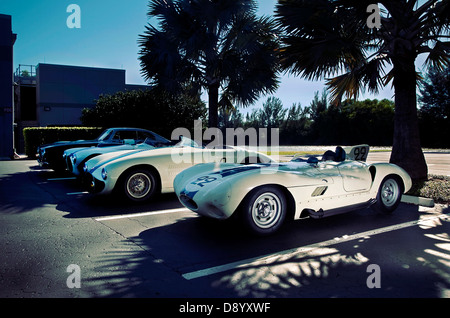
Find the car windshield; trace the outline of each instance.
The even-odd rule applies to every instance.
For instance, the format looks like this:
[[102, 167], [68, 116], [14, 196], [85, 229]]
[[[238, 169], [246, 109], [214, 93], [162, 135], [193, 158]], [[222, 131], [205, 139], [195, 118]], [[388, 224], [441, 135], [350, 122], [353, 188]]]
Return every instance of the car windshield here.
[[104, 131], [97, 139], [100, 141], [108, 140], [110, 136], [113, 132], [113, 130], [112, 129], [108, 129]]
[[202, 148], [202, 147], [198, 145], [198, 143], [191, 139], [184, 136], [183, 137], [182, 135], [180, 140], [176, 145], [176, 146], [181, 147], [189, 147], [198, 148]]
[[147, 144], [151, 146], [154, 146], [155, 148], [156, 143], [154, 138], [148, 137], [146, 138], [145, 139], [143, 143], [139, 143], [142, 144]]

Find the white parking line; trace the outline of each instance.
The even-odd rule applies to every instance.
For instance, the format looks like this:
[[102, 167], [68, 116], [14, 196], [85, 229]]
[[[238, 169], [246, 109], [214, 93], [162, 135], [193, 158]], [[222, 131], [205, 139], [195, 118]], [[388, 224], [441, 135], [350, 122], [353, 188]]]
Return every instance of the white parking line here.
[[285, 256], [286, 258], [290, 258], [295, 255], [308, 254], [320, 248], [326, 247], [358, 239], [388, 232], [398, 230], [428, 222], [437, 219], [450, 220], [450, 213], [448, 214], [442, 214], [417, 220], [394, 225], [367, 231], [351, 235], [346, 235], [329, 240], [283, 251], [252, 258], [213, 267], [182, 274], [183, 279], [190, 280], [215, 274], [234, 269], [243, 268], [250, 266], [260, 265], [268, 265], [275, 259], [279, 259], [280, 256]]
[[128, 214], [113, 216], [101, 217], [94, 219], [97, 221], [104, 221], [121, 219], [128, 218], [132, 218], [146, 216], [158, 215], [162, 214], [175, 213], [187, 212], [191, 212], [189, 209], [185, 208], [180, 208], [176, 209], [172, 209], [155, 211], [153, 211], [140, 213]]

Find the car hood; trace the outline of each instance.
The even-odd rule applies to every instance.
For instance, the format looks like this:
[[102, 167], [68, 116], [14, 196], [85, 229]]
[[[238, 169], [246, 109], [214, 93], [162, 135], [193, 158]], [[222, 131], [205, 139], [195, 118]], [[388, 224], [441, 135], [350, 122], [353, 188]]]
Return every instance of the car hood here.
[[75, 147], [81, 147], [98, 144], [100, 142], [97, 140], [79, 140], [77, 141], [59, 141], [54, 143], [42, 145], [39, 147], [42, 149], [47, 149], [61, 147], [68, 147], [66, 146]]
[[65, 156], [63, 157], [68, 157], [73, 154], [84, 150], [93, 148], [95, 146], [90, 146], [92, 147], [83, 147], [73, 148], [69, 148], [65, 150], [64, 151], [63, 155]]
[[304, 162], [287, 162], [285, 163], [263, 163], [247, 165], [243, 165], [227, 163], [210, 163], [197, 165], [186, 169], [177, 175], [174, 181], [174, 186], [179, 191], [184, 187], [196, 180], [220, 180], [220, 182], [242, 180], [248, 177], [257, 175], [266, 181], [270, 179], [272, 183], [277, 181], [284, 182], [286, 186], [301, 185], [320, 183], [326, 178], [326, 182], [333, 182], [331, 175], [325, 175], [312, 164]]
[[105, 164], [113, 161], [120, 158], [125, 157], [126, 157], [131, 154], [142, 151], [144, 150], [139, 150], [131, 149], [129, 150], [123, 150], [110, 152], [103, 154], [102, 154], [91, 159], [86, 162], [87, 170], [88, 171], [92, 171]]
[[118, 151], [107, 153], [97, 156], [91, 159], [86, 163], [88, 171], [92, 171], [97, 169], [101, 166], [112, 163], [116, 163], [120, 161], [125, 161], [131, 159], [142, 158], [146, 158], [154, 156], [166, 155], [170, 155], [172, 150], [175, 147], [166, 147], [162, 148], [143, 149], [141, 148], [137, 149]]
[[200, 173], [213, 175], [220, 175], [225, 178], [249, 172], [250, 171], [270, 174], [272, 172], [286, 172], [296, 174], [307, 174], [318, 170], [311, 164], [304, 162], [294, 162], [277, 163], [273, 162], [271, 163], [260, 163], [247, 165], [228, 163], [208, 163], [199, 165], [186, 169], [185, 172], [192, 175]]
[[49, 148], [61, 146], [72, 145], [75, 147], [78, 145], [91, 144], [95, 144], [99, 142], [100, 141], [93, 139], [95, 140], [84, 140], [66, 141], [59, 141], [49, 144], [42, 145], [41, 148]]
[[84, 158], [92, 154], [104, 154], [132, 150], [148, 150], [156, 148], [147, 144], [130, 145], [124, 144], [126, 145], [122, 145], [103, 147], [96, 147], [96, 146], [80, 148], [72, 148], [65, 150], [64, 155], [68, 156], [76, 152], [77, 158]]

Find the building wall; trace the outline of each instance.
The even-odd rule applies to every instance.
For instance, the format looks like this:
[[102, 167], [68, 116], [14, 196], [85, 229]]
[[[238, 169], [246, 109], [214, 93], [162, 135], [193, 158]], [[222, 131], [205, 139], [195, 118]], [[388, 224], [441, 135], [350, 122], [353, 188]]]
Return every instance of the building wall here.
[[[125, 84], [125, 70], [84, 67], [63, 65], [43, 64], [37, 64], [36, 70], [37, 78], [36, 94], [37, 112], [37, 119], [40, 126], [59, 125], [77, 125], [81, 124], [80, 118], [82, 113], [83, 108], [95, 106], [95, 100], [102, 94], [112, 94], [126, 89], [130, 86]], [[147, 86], [140, 86], [144, 88]]]
[[13, 45], [17, 36], [12, 33], [11, 20], [11, 16], [0, 14], [0, 158], [12, 158], [14, 154], [13, 141]]
[[[24, 153], [23, 129], [27, 127], [64, 126], [72, 126], [81, 124], [80, 118], [82, 114], [82, 109], [95, 106], [95, 102], [101, 94], [113, 94], [125, 90], [149, 89], [147, 85], [135, 85], [125, 84], [125, 70], [46, 64], [41, 63], [36, 66], [33, 72], [34, 67], [27, 65], [21, 65], [16, 73], [15, 81], [17, 84], [14, 89], [16, 102], [15, 111], [16, 128], [15, 145], [18, 153]], [[20, 75], [21, 66], [27, 70], [30, 66], [30, 74], [26, 76]]]

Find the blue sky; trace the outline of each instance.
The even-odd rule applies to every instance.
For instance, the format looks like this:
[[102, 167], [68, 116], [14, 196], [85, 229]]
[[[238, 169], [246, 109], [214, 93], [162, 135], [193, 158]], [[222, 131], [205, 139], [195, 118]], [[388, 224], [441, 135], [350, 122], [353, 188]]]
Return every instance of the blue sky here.
[[[121, 69], [126, 69], [126, 84], [145, 84], [140, 74], [140, 68], [138, 60], [138, 35], [143, 33], [147, 22], [148, 0], [19, 0], [1, 0], [0, 5], [0, 13], [11, 15], [13, 32], [17, 34], [17, 40], [14, 46], [14, 69], [20, 64], [36, 65], [40, 63], [60, 64]], [[294, 103], [299, 103], [303, 106], [308, 106], [313, 98], [316, 91], [322, 91], [324, 87], [324, 82], [306, 81], [291, 75], [284, 75], [281, 79], [280, 87], [274, 95], [282, 100], [284, 106], [289, 107]], [[70, 14], [65, 9], [71, 4], [77, 4], [81, 9], [81, 29], [71, 29], [67, 27], [66, 21]], [[259, 0], [259, 14], [269, 15], [273, 13], [276, 0]], [[386, 89], [376, 96], [363, 94], [362, 98], [392, 98], [393, 94], [390, 89]], [[259, 108], [268, 96], [262, 96], [254, 106]]]

